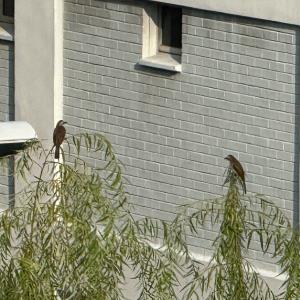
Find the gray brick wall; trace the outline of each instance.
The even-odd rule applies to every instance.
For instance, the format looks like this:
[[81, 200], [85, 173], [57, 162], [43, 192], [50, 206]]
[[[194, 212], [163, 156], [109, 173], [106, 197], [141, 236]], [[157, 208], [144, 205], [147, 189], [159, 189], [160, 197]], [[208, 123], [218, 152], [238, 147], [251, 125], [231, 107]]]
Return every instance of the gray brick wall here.
[[[14, 58], [14, 47], [13, 43], [6, 42], [0, 40], [0, 121], [7, 121], [14, 120]], [[8, 163], [0, 164], [0, 209], [7, 207], [9, 202], [10, 196], [13, 192], [13, 177], [9, 175], [13, 166], [13, 162], [9, 161]]]
[[[171, 219], [178, 205], [190, 199], [199, 200], [223, 194], [224, 169], [227, 165], [223, 158], [230, 153], [236, 155], [243, 163], [247, 172], [247, 191], [262, 193], [272, 197], [291, 219], [295, 205], [293, 201], [297, 192], [298, 171], [294, 167], [294, 163], [298, 158], [294, 151], [298, 146], [298, 129], [295, 133], [295, 108], [299, 103], [297, 77], [299, 71], [296, 67], [296, 40], [298, 32], [296, 28], [281, 24], [188, 9], [183, 9], [183, 36], [182, 73], [176, 74], [143, 67], [137, 64], [142, 55], [142, 8], [146, 1], [65, 0], [64, 63], [64, 117], [69, 123], [69, 131], [74, 133], [83, 130], [104, 132], [110, 138], [126, 168], [125, 172], [131, 183], [128, 188], [132, 200], [136, 205], [136, 214]], [[214, 231], [208, 230], [203, 233], [203, 239], [190, 241], [201, 254], [211, 254], [211, 240], [217, 235]], [[272, 269], [271, 265], [253, 249], [251, 255], [261, 261], [260, 266]]]

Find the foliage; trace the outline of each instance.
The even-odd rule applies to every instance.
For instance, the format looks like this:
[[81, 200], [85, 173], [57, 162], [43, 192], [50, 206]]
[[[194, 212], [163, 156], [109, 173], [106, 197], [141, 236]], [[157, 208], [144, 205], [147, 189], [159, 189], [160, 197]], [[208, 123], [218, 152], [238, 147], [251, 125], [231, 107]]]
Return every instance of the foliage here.
[[280, 295], [284, 298], [282, 299], [290, 300], [299, 299], [300, 291], [300, 234], [298, 230], [294, 230], [290, 239], [286, 239], [284, 244], [283, 251], [283, 255], [279, 262], [282, 268], [282, 273], [287, 273], [287, 278], [282, 286], [287, 290]]
[[[187, 299], [193, 296], [198, 299], [226, 299], [239, 300], [243, 299], [248, 300], [253, 299], [277, 299], [275, 295], [264, 280], [259, 275], [252, 264], [246, 258], [247, 251], [253, 242], [258, 239], [260, 242], [261, 248], [264, 253], [269, 251], [272, 244], [274, 247], [274, 252], [279, 253], [281, 249], [290, 226], [289, 222], [278, 208], [262, 196], [258, 195], [251, 197], [241, 196], [239, 192], [237, 183], [238, 179], [234, 172], [230, 172], [225, 182], [229, 181], [229, 187], [227, 195], [221, 198], [185, 206], [182, 213], [187, 218], [191, 234], [196, 235], [208, 219], [210, 225], [219, 225], [219, 233], [214, 242], [214, 253], [208, 265], [200, 270], [193, 270], [189, 273], [190, 279], [189, 283], [185, 287]], [[195, 212], [190, 215], [188, 213], [192, 208]]]
[[[15, 195], [16, 205], [0, 214], [0, 299], [16, 300], [55, 299], [83, 299], [92, 300], [124, 299], [123, 288], [129, 271], [138, 283], [139, 299], [167, 300], [172, 299], [242, 300], [263, 299], [298, 299], [300, 294], [300, 249], [300, 234], [296, 230], [292, 233], [289, 221], [275, 205], [262, 195], [242, 196], [238, 188], [238, 179], [234, 172], [228, 172], [225, 182], [229, 184], [228, 192], [224, 197], [192, 203], [184, 206], [171, 223], [146, 218], [137, 220], [133, 216], [133, 207], [129, 204], [124, 186], [121, 166], [108, 140], [102, 135], [79, 134], [68, 138], [62, 162], [54, 162], [52, 151], [44, 149], [40, 142], [35, 140], [29, 142], [25, 150], [16, 155], [15, 174], [24, 180], [24, 188]], [[246, 256], [251, 244], [257, 241], [262, 252], [279, 258], [279, 263], [287, 277], [282, 294], [276, 297]], [[199, 236], [201, 231], [207, 224], [218, 230], [218, 235], [214, 242], [212, 259], [206, 266], [199, 263], [188, 247], [188, 236]], [[184, 297], [178, 293], [184, 277], [187, 283], [183, 288]], [[98, 162], [97, 166], [89, 163], [89, 156], [96, 157]]]
[[[0, 299], [95, 299], [123, 299], [122, 285], [125, 279], [125, 268], [131, 269], [138, 279], [140, 286], [140, 299], [176, 299], [174, 288], [177, 282], [177, 273], [181, 267], [178, 263], [176, 257], [177, 246], [168, 238], [168, 249], [155, 248], [149, 244], [150, 238], [156, 235], [157, 227], [153, 222], [146, 220], [135, 221], [131, 213], [124, 188], [120, 164], [113, 151], [111, 144], [101, 135], [92, 135], [82, 134], [68, 139], [68, 152], [64, 154], [64, 161], [54, 164], [51, 151], [46, 151], [38, 141], [31, 142], [25, 151], [20, 153], [16, 162], [16, 173], [28, 182], [22, 191], [16, 195], [16, 207], [2, 212], [0, 220]], [[80, 156], [82, 152], [86, 154], [98, 155], [102, 165], [97, 167], [88, 165]]]

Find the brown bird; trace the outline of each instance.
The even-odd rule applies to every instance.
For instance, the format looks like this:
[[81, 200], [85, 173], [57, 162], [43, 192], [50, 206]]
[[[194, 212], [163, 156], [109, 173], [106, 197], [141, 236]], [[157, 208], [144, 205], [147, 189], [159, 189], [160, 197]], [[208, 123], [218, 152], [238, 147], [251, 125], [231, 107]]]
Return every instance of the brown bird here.
[[228, 155], [228, 156], [224, 158], [229, 161], [230, 165], [229, 166], [231, 170], [235, 172], [235, 173], [238, 177], [241, 183], [244, 193], [245, 195], [246, 193], [245, 175], [245, 174], [244, 170], [240, 162], [232, 155]]
[[66, 134], [66, 130], [64, 126], [63, 125], [67, 123], [62, 120], [61, 120], [57, 122], [57, 123], [53, 133], [53, 141], [55, 149], [55, 156], [54, 154], [55, 159], [59, 159], [60, 147], [60, 146], [63, 142]]

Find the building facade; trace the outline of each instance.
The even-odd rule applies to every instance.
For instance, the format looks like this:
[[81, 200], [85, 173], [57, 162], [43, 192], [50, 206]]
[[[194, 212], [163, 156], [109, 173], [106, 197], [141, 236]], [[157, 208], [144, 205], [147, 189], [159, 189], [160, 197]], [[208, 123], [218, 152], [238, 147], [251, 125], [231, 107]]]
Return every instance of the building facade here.
[[[25, 6], [22, 0], [15, 0], [15, 57], [15, 119], [28, 121], [36, 128], [39, 137], [51, 143], [52, 128], [61, 117], [68, 122], [67, 131], [72, 134], [81, 131], [106, 133], [125, 166], [125, 176], [129, 179], [128, 192], [135, 207], [135, 214], [172, 220], [178, 206], [191, 200], [198, 201], [224, 194], [226, 190], [222, 187], [226, 165], [225, 156], [233, 153], [245, 167], [248, 193], [261, 193], [270, 197], [295, 222], [299, 222], [299, 79], [299, 46], [300, 4], [296, 1], [285, 2], [282, 10], [283, 0], [269, 1], [247, 1], [187, 0], [182, 1], [96, 0], [28, 0]], [[211, 244], [216, 235], [214, 230], [207, 229], [200, 240], [190, 239], [191, 247], [205, 260], [211, 256]], [[270, 258], [259, 253], [254, 246], [249, 255], [258, 262], [261, 269], [274, 275], [277, 271]], [[32, 15], [33, 8], [38, 14]]]
[[[13, 10], [13, 6], [8, 5], [9, 1], [2, 0], [0, 3], [1, 10], [0, 11], [0, 121], [11, 121], [15, 119], [14, 106], [14, 54], [13, 31], [14, 23]], [[7, 164], [0, 166], [0, 208], [4, 207], [10, 202], [10, 197], [14, 192], [14, 180], [12, 173], [13, 162], [11, 161]]]
[[[293, 203], [298, 184], [298, 175], [294, 167], [298, 145], [296, 128], [297, 88], [297, 36], [298, 30], [296, 26], [180, 6], [182, 13], [182, 46], [180, 55], [171, 54], [173, 61], [160, 56], [170, 55], [157, 49], [148, 56], [145, 35], [153, 14], [164, 7], [160, 4], [144, 1], [82, 1], [70, 0], [65, 2], [64, 13], [64, 116], [73, 132], [85, 130], [103, 132], [109, 136], [126, 168], [125, 173], [131, 183], [128, 188], [137, 214], [172, 220], [178, 206], [191, 200], [202, 200], [224, 194], [224, 171], [227, 165], [223, 158], [230, 154], [237, 156], [246, 168], [248, 191], [268, 195], [292, 218], [297, 218]], [[206, 257], [210, 255], [212, 240], [217, 236], [215, 231], [206, 230], [201, 240], [190, 239], [191, 245]], [[253, 249], [251, 255], [260, 261], [260, 265], [275, 271], [266, 263], [267, 259]], [[160, 22], [153, 17], [154, 28]]]

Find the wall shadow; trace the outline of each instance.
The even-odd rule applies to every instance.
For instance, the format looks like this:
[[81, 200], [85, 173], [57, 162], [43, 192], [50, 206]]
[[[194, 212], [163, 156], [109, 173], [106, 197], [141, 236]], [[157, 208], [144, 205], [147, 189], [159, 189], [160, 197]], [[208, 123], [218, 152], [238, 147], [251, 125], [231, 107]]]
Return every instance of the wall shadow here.
[[300, 206], [299, 201], [300, 201], [299, 194], [300, 189], [299, 186], [299, 177], [300, 165], [299, 156], [300, 134], [300, 28], [298, 27], [296, 28], [295, 37], [296, 50], [295, 57], [295, 120], [294, 143], [294, 181], [293, 204], [293, 226], [295, 229], [299, 229], [299, 224], [300, 220], [299, 215]]
[[[14, 93], [15, 89], [14, 88], [15, 84], [14, 67], [14, 43], [9, 43], [9, 56], [8, 77], [8, 103], [9, 121], [14, 121], [15, 119], [15, 98]], [[14, 172], [15, 162], [13, 157], [9, 159], [8, 166], [8, 204], [10, 208], [14, 207], [15, 205], [15, 179]]]

